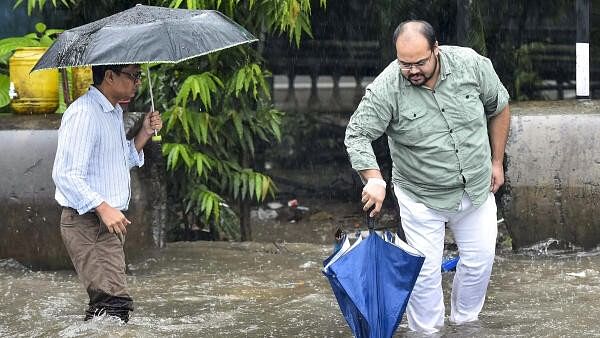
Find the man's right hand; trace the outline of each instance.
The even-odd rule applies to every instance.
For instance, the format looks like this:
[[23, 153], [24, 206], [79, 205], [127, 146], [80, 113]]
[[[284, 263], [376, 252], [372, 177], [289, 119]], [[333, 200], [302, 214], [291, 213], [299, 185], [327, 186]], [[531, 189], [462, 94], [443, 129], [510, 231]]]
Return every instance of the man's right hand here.
[[97, 214], [100, 218], [103, 223], [107, 226], [109, 232], [112, 233], [121, 234], [125, 235], [127, 233], [126, 226], [131, 223], [120, 210], [116, 209], [109, 205], [105, 202], [102, 202], [99, 206], [95, 208]]
[[374, 207], [370, 213], [370, 217], [374, 217], [379, 214], [386, 194], [386, 184], [384, 180], [380, 178], [369, 178], [367, 182], [362, 191], [362, 198], [361, 200], [364, 204], [363, 211], [368, 211], [373, 205]]

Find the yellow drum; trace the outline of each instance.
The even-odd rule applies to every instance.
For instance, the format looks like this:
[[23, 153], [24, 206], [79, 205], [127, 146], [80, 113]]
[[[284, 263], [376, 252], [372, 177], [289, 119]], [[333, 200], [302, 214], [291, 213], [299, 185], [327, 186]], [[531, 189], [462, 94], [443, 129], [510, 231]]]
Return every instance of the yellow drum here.
[[73, 89], [73, 101], [84, 94], [88, 91], [89, 87], [93, 82], [92, 72], [91, 67], [72, 67]]
[[54, 69], [50, 70], [37, 71], [30, 74], [32, 68], [48, 48], [44, 47], [18, 48], [9, 60], [9, 76], [11, 84], [11, 94], [16, 95], [11, 102], [11, 106], [16, 113], [25, 114], [37, 114], [52, 113], [58, 108], [58, 70]]

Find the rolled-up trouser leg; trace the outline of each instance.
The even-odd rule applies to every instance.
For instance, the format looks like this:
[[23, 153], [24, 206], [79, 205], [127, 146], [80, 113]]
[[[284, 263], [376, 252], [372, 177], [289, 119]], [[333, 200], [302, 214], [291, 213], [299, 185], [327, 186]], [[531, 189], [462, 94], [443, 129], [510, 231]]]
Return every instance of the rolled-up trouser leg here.
[[61, 234], [65, 245], [76, 271], [90, 298], [89, 305], [85, 319], [89, 319], [96, 315], [106, 314], [116, 316], [127, 322], [129, 318], [129, 312], [133, 310], [133, 301], [127, 290], [125, 268], [125, 260], [122, 242], [115, 234], [108, 232], [107, 228], [94, 213], [79, 215], [72, 209], [64, 208], [61, 217]]

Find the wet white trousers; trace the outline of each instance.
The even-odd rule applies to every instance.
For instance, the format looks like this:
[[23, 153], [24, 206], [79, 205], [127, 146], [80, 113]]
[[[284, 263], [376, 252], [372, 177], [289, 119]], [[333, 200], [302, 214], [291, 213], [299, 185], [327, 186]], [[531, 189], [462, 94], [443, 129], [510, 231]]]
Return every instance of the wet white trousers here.
[[443, 300], [441, 269], [446, 223], [451, 230], [459, 250], [460, 259], [455, 274], [452, 288], [450, 321], [459, 324], [476, 320], [483, 306], [494, 260], [497, 231], [497, 210], [494, 196], [491, 192], [484, 204], [475, 208], [466, 193], [463, 197], [459, 209], [455, 212], [437, 211], [415, 201], [395, 185], [394, 189], [399, 205], [403, 229], [408, 243], [423, 253], [426, 258], [417, 280], [407, 307], [407, 314], [409, 329], [424, 333], [435, 333], [443, 327], [445, 311]]

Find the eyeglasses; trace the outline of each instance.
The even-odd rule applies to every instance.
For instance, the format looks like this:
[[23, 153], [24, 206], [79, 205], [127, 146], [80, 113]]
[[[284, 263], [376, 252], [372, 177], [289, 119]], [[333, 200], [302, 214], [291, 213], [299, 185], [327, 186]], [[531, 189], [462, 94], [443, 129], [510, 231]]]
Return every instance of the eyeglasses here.
[[117, 71], [117, 73], [122, 73], [128, 75], [128, 76], [134, 83], [138, 81], [141, 81], [142, 75], [142, 73], [140, 72], [132, 73], [134, 74], [125, 71], [119, 70], [121, 71]]
[[432, 49], [430, 55], [426, 58], [414, 63], [407, 63], [400, 61], [398, 61], [399, 66], [401, 70], [405, 71], [409, 71], [414, 67], [420, 69], [426, 65], [429, 61], [430, 60], [432, 55], [433, 55], [433, 51]]

